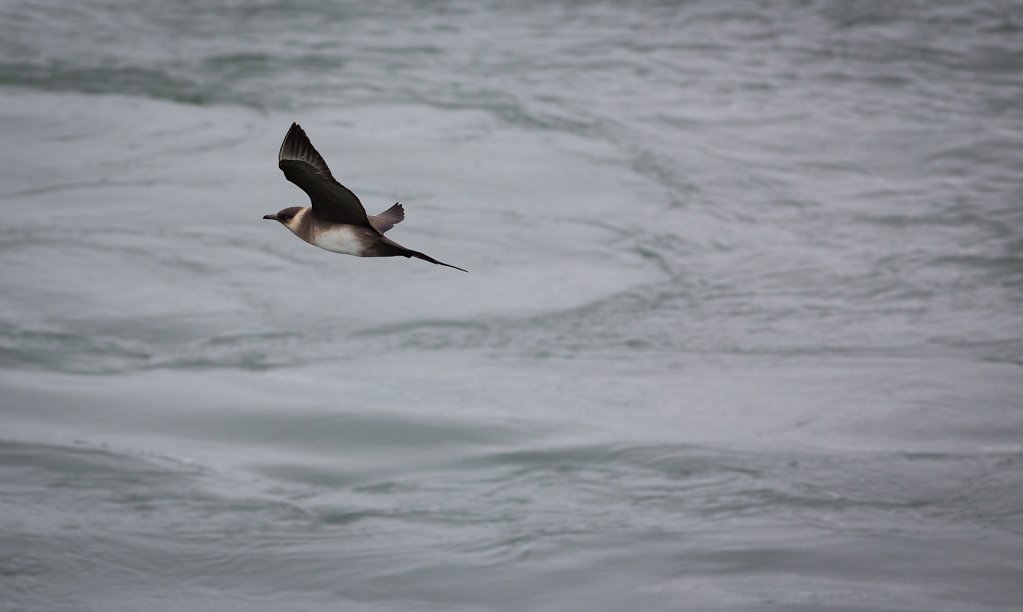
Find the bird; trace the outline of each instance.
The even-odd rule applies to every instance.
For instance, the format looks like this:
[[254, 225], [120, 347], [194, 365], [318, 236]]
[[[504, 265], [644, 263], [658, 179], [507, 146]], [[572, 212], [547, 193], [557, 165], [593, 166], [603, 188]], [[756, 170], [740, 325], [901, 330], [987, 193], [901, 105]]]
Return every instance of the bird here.
[[399, 202], [377, 215], [368, 215], [358, 197], [334, 178], [324, 160], [314, 147], [300, 125], [293, 122], [279, 150], [278, 164], [286, 179], [297, 186], [309, 196], [311, 207], [291, 206], [273, 214], [264, 215], [263, 219], [277, 221], [301, 239], [313, 245], [329, 251], [363, 257], [382, 257], [401, 256], [420, 259], [439, 265], [467, 272], [465, 269], [439, 261], [421, 252], [409, 249], [384, 236], [385, 232], [404, 219], [404, 209]]

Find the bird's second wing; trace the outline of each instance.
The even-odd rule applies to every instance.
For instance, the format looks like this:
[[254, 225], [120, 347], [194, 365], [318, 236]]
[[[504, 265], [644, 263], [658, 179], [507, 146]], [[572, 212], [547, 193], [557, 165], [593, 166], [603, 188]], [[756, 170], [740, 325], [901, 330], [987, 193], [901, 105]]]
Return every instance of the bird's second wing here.
[[326, 163], [313, 146], [303, 130], [297, 123], [293, 123], [286, 136], [279, 152], [279, 166], [288, 180], [302, 189], [309, 197], [316, 216], [332, 222], [372, 227], [365, 211], [357, 196], [334, 179]]
[[373, 215], [369, 216], [369, 220], [374, 229], [383, 234], [404, 219], [404, 211], [401, 203], [395, 203], [393, 206], [377, 215]]

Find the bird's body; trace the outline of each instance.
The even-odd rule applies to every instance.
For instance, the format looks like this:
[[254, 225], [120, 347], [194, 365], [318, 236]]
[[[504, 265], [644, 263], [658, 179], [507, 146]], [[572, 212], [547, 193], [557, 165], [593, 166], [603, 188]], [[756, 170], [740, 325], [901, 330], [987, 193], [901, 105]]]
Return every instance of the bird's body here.
[[404, 219], [404, 209], [398, 203], [376, 216], [367, 215], [361, 203], [353, 193], [334, 179], [321, 156], [316, 152], [305, 133], [297, 123], [293, 123], [279, 151], [279, 165], [288, 180], [300, 187], [310, 197], [311, 207], [290, 207], [263, 218], [278, 221], [300, 238], [313, 245], [329, 251], [363, 257], [384, 257], [395, 256], [414, 257], [439, 265], [465, 270], [436, 260], [425, 254], [406, 248], [387, 238], [382, 234]]
[[372, 244], [376, 239], [367, 229], [349, 225], [336, 225], [336, 226], [316, 231], [308, 242], [323, 249], [337, 253], [346, 254], [362, 257], [371, 256]]
[[303, 208], [296, 214], [294, 223], [286, 226], [299, 237], [313, 245], [332, 252], [357, 256], [363, 256], [368, 250], [364, 243], [374, 241], [376, 237], [365, 228], [353, 225], [322, 222], [310, 214], [312, 208]]

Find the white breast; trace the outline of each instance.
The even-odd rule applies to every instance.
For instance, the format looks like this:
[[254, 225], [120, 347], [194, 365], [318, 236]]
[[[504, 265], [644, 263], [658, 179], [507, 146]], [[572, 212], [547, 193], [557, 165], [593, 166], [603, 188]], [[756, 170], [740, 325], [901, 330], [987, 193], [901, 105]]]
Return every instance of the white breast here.
[[360, 232], [355, 227], [344, 225], [337, 226], [317, 233], [311, 242], [316, 246], [332, 252], [361, 256], [365, 250]]

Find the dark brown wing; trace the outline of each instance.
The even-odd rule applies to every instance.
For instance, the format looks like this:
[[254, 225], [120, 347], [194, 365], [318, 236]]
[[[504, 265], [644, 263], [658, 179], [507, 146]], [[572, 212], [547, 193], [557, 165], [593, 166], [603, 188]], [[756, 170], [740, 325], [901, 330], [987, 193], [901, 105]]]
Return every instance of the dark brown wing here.
[[356, 195], [335, 180], [325, 162], [312, 145], [304, 131], [297, 123], [293, 123], [286, 136], [279, 151], [279, 166], [289, 181], [297, 185], [309, 196], [314, 213], [319, 218], [334, 222], [368, 227], [372, 227], [361, 203]]

